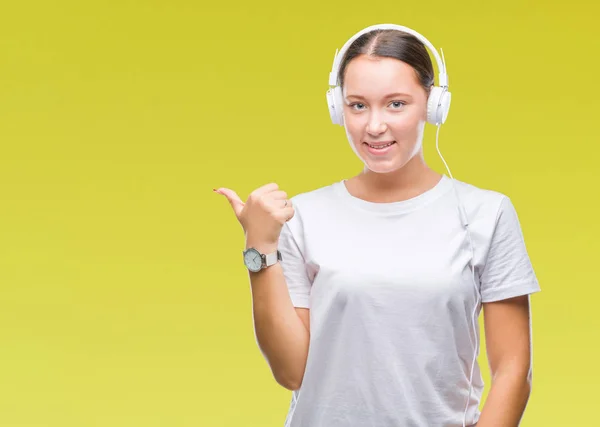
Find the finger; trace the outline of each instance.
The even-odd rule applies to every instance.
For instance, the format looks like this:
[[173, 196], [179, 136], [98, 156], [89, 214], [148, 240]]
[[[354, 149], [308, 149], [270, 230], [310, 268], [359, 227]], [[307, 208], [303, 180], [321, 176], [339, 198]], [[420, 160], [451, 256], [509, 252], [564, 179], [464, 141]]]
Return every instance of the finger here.
[[283, 199], [279, 201], [281, 207], [285, 209], [290, 208], [294, 207], [293, 206], [292, 200], [288, 199]]
[[276, 193], [269, 193], [269, 195], [264, 197], [264, 201], [266, 204], [268, 206], [278, 210], [293, 206], [292, 205], [292, 201], [286, 198], [281, 195], [272, 196], [270, 195]]
[[279, 189], [278, 185], [275, 183], [270, 183], [260, 187], [253, 191], [253, 194], [258, 197], [264, 194], [269, 193], [275, 191]]
[[286, 222], [292, 219], [295, 214], [295, 209], [289, 206], [283, 209], [283, 215], [286, 221]]
[[245, 204], [239, 197], [236, 192], [230, 189], [226, 188], [221, 188], [215, 191], [218, 193], [226, 197], [233, 209], [236, 217], [240, 218], [239, 217]]
[[269, 197], [274, 200], [283, 200], [287, 199], [288, 196], [286, 192], [281, 190], [277, 190], [270, 193], [269, 192]]

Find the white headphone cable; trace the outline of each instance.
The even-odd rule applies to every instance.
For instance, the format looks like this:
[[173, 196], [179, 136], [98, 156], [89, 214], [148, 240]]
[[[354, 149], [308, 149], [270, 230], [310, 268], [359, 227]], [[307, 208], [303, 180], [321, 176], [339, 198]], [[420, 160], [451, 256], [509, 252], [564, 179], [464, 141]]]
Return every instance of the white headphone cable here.
[[476, 292], [476, 301], [472, 317], [472, 322], [475, 339], [475, 349], [471, 366], [469, 381], [469, 391], [463, 417], [463, 427], [466, 427], [466, 417], [471, 397], [473, 373], [475, 364], [479, 350], [479, 343], [476, 326], [476, 313], [479, 307], [480, 299], [480, 292], [475, 280], [474, 261], [474, 248], [469, 228], [468, 219], [457, 190], [456, 191], [455, 181], [447, 164], [439, 149], [439, 132], [442, 124], [438, 124], [436, 134], [436, 148], [452, 180], [453, 188], [459, 204], [459, 214], [463, 220], [463, 224], [467, 232], [471, 253], [471, 259], [470, 261], [472, 273], [472, 279]]

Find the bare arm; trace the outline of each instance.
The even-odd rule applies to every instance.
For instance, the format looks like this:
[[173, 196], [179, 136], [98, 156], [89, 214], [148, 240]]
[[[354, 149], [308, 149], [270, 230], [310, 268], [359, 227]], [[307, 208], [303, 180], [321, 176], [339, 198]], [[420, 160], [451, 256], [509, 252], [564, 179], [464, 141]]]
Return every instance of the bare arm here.
[[[285, 388], [291, 390], [296, 390], [300, 387], [304, 373], [308, 354], [310, 330], [309, 321], [309, 309], [303, 308], [295, 308], [292, 303], [280, 262], [256, 273], [249, 272], [252, 296], [254, 326], [257, 342], [262, 353], [268, 363], [276, 381]], [[263, 253], [269, 253], [275, 251], [276, 247], [253, 242], [248, 238], [246, 247], [254, 247]]]
[[492, 385], [477, 426], [484, 427], [515, 427], [519, 425], [523, 415], [530, 396], [532, 384], [532, 362], [531, 323], [529, 297], [525, 295], [501, 301], [484, 303], [484, 315], [487, 351], [492, 379]]
[[[281, 264], [277, 263], [256, 273], [248, 271], [251, 286], [255, 335], [260, 349], [268, 363], [276, 381], [285, 388], [295, 390], [300, 388], [308, 356], [309, 338], [308, 309], [295, 309], [292, 302]], [[231, 205], [237, 218], [244, 230], [246, 237], [246, 248], [254, 247], [262, 253], [273, 253], [277, 248], [282, 226], [294, 216], [293, 202], [287, 199], [287, 194], [275, 183], [269, 183], [253, 191], [245, 204], [233, 190], [225, 188], [214, 189], [217, 193], [225, 196]]]

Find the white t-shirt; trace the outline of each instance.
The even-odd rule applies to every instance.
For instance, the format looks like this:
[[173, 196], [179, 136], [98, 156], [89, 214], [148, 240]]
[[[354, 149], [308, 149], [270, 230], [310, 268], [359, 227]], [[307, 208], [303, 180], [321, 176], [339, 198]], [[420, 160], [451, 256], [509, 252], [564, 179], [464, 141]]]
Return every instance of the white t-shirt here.
[[[435, 187], [409, 200], [390, 203], [373, 203], [351, 196], [343, 181], [292, 197], [296, 215], [282, 228], [279, 245], [282, 256], [281, 263], [293, 306], [310, 308], [310, 344], [306, 368], [300, 389], [293, 392], [285, 427], [461, 427], [469, 389], [469, 376], [475, 350], [475, 332], [479, 337], [479, 324], [472, 317], [477, 296], [470, 265], [471, 252], [465, 229], [461, 223], [451, 178], [444, 175]], [[456, 188], [468, 216], [475, 253], [475, 273], [483, 303], [541, 291], [525, 246], [517, 214], [509, 198], [498, 192], [483, 189], [455, 180]], [[477, 363], [473, 372], [473, 384], [466, 425], [475, 424], [479, 418], [479, 406], [484, 385]]]

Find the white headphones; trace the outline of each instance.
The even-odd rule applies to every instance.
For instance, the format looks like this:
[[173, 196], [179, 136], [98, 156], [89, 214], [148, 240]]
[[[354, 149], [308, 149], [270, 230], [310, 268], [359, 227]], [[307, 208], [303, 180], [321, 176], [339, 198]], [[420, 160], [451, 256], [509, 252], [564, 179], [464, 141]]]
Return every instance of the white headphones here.
[[409, 28], [393, 24], [378, 24], [366, 28], [360, 31], [350, 38], [344, 45], [340, 51], [336, 50], [333, 63], [332, 70], [329, 76], [329, 86], [333, 86], [327, 92], [327, 100], [331, 118], [333, 124], [344, 126], [343, 111], [343, 98], [342, 89], [339, 85], [338, 77], [339, 69], [341, 63], [347, 50], [354, 41], [363, 34], [380, 29], [391, 29], [401, 31], [413, 35], [423, 43], [433, 54], [437, 63], [438, 69], [438, 86], [434, 86], [431, 91], [428, 99], [427, 108], [427, 122], [435, 125], [439, 125], [444, 123], [447, 117], [450, 105], [451, 98], [451, 94], [448, 90], [448, 77], [446, 71], [445, 61], [442, 60], [433, 45], [423, 36], [417, 32]]

